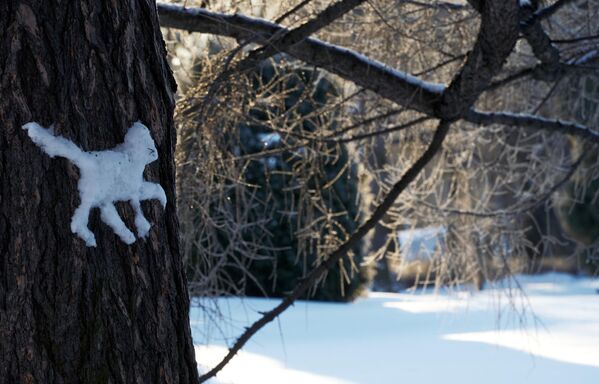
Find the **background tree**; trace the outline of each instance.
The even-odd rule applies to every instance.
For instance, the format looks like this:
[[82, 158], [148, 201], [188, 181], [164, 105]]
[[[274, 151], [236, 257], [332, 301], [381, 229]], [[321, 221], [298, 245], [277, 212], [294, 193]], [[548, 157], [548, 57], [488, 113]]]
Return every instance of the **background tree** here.
[[[196, 86], [183, 93], [177, 118], [179, 132], [178, 163], [178, 184], [179, 214], [182, 219], [183, 248], [194, 293], [205, 296], [217, 293], [262, 296], [283, 296], [294, 289], [297, 283], [326, 253], [335, 248], [356, 228], [359, 217], [358, 181], [355, 163], [350, 161], [347, 149], [335, 143], [317, 143], [313, 146], [294, 148], [294, 143], [317, 131], [336, 132], [341, 107], [334, 106], [339, 97], [336, 87], [321, 72], [278, 58], [263, 62], [242, 81], [229, 96], [218, 101], [228, 112], [217, 112], [210, 119], [197, 114], [215, 74], [207, 62], [198, 78]], [[306, 297], [310, 299], [343, 301], [352, 300], [362, 291], [368, 275], [360, 248], [355, 247], [353, 256], [329, 271]], [[266, 156], [261, 153], [276, 152]], [[208, 163], [202, 159], [213, 159]]]
[[[175, 84], [168, 66], [154, 2], [143, 0], [111, 2], [85, 1], [73, 2], [8, 0], [0, 4], [0, 253], [0, 383], [130, 383], [134, 382], [173, 383], [196, 383], [197, 376], [188, 318], [188, 293], [179, 252], [175, 196], [173, 151], [175, 147], [173, 116]], [[100, 222], [98, 212], [92, 211], [90, 228], [96, 235], [97, 247], [90, 248], [69, 230], [70, 218], [79, 203], [77, 189], [78, 169], [64, 159], [51, 159], [32, 143], [20, 126], [32, 120], [46, 126], [54, 125], [54, 132], [72, 140], [84, 150], [104, 150], [122, 142], [129, 126], [138, 119], [148, 126], [158, 149], [160, 159], [146, 168], [146, 179], [162, 184], [169, 200], [164, 211], [156, 201], [142, 203], [145, 215], [154, 224], [148, 237], [129, 246], [120, 241], [108, 226]], [[125, 203], [118, 205], [119, 213], [133, 229], [133, 209]]]

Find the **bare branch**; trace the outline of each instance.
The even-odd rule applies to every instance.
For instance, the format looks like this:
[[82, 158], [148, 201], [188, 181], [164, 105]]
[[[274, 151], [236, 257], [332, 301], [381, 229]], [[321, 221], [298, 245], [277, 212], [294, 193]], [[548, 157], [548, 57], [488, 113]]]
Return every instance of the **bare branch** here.
[[275, 20], [275, 23], [279, 24], [284, 21], [284, 20], [304, 7], [309, 3], [312, 1], [310, 0], [304, 0], [280, 16]]
[[519, 35], [518, 24], [518, 6], [516, 2], [486, 0], [482, 6], [481, 14], [482, 22], [475, 46], [469, 54], [466, 62], [445, 91], [441, 102], [436, 109], [436, 115], [449, 120], [460, 118], [467, 112], [489, 84], [494, 76], [498, 74], [507, 58], [514, 48]]
[[353, 136], [335, 139], [333, 138], [318, 139], [321, 141], [339, 144], [360, 140], [382, 135], [407, 129], [421, 123], [426, 121], [432, 119], [431, 117], [421, 117], [406, 123], [383, 129], [378, 131], [355, 135]]
[[440, 1], [428, 2], [413, 0], [405, 0], [402, 2], [406, 3], [419, 6], [424, 8], [437, 9], [460, 10], [464, 10], [468, 8], [465, 4], [456, 3], [447, 1]]
[[549, 119], [533, 115], [523, 114], [517, 114], [506, 112], [482, 112], [474, 110], [470, 110], [465, 118], [469, 122], [482, 125], [499, 124], [517, 127], [543, 129], [543, 130], [557, 132], [582, 138], [590, 141], [594, 143], [599, 143], [599, 132], [583, 125], [573, 122], [554, 120]]
[[[351, 81], [364, 88], [377, 93], [383, 97], [405, 107], [414, 109], [434, 117], [449, 116], [448, 112], [439, 109], [439, 102], [445, 89], [443, 85], [425, 82], [418, 78], [394, 69], [351, 50], [330, 44], [314, 38], [307, 38], [294, 46], [288, 48], [286, 52], [299, 59], [327, 70]], [[228, 15], [212, 12], [199, 8], [187, 9], [174, 5], [158, 3], [161, 25], [165, 27], [179, 28], [194, 32], [208, 33], [232, 37], [241, 40], [252, 38], [264, 43], [273, 35], [285, 28], [265, 20], [236, 14]], [[597, 132], [577, 123], [555, 121], [528, 115], [521, 115], [502, 112], [494, 113], [486, 113], [470, 110], [464, 115], [467, 121], [479, 124], [502, 124], [551, 130], [588, 139], [597, 143]], [[523, 71], [502, 81], [485, 85], [485, 90], [496, 89], [512, 80], [536, 73], [537, 67]], [[581, 70], [573, 65], [560, 65], [564, 70]], [[444, 96], [446, 105], [455, 105], [448, 102], [450, 96]], [[474, 76], [481, 76], [475, 69]], [[493, 40], [498, 36], [490, 35]]]
[[[330, 72], [336, 74], [403, 106], [414, 109], [429, 115], [434, 115], [434, 107], [445, 87], [439, 84], [429, 83], [403, 72], [391, 68], [377, 61], [368, 58], [352, 50], [333, 45], [314, 38], [307, 38], [284, 51], [300, 60], [325, 69]], [[255, 38], [257, 42], [266, 43], [271, 36], [285, 30], [285, 28], [265, 20], [236, 14], [228, 15], [212, 12], [200, 8], [186, 9], [176, 5], [157, 3], [161, 26], [182, 29], [189, 31], [214, 34], [231, 37], [241, 40]]]
[[302, 283], [295, 288], [293, 292], [271, 311], [264, 313], [262, 317], [254, 323], [239, 337], [223, 360], [199, 379], [202, 382], [212, 377], [223, 368], [255, 333], [283, 312], [308, 290], [325, 272], [331, 268], [376, 225], [391, 208], [397, 198], [419, 174], [441, 148], [452, 121], [460, 117], [469, 110], [471, 106], [501, 67], [514, 46], [518, 36], [517, 15], [518, 9], [516, 3], [506, 3], [502, 0], [487, 0], [482, 8], [483, 23], [476, 43], [463, 68], [454, 78], [451, 84], [443, 93], [443, 100], [436, 112], [444, 116], [449, 116], [449, 120], [441, 120], [428, 148], [391, 189], [381, 204], [377, 206], [370, 218], [361, 226], [321, 264], [310, 272]]
[[547, 76], [554, 77], [560, 68], [559, 64], [560, 60], [559, 50], [552, 44], [551, 40], [544, 30], [541, 24], [541, 19], [536, 17], [535, 10], [532, 5], [520, 6], [521, 30], [525, 38], [531, 47], [535, 56], [542, 64]]
[[365, 1], [366, 0], [342, 0], [331, 5], [321, 12], [314, 18], [294, 29], [288, 31], [282, 30], [280, 35], [273, 40], [269, 40], [266, 45], [252, 52], [239, 64], [238, 69], [243, 70], [252, 66], [256, 63], [270, 57], [279, 52], [285, 51], [328, 25]]
[[595, 34], [595, 35], [584, 36], [576, 38], [566, 39], [553, 39], [552, 42], [558, 44], [571, 44], [579, 42], [584, 41], [599, 39], [599, 34]]
[[[555, 78], [557, 73], [560, 68], [559, 63], [560, 59], [559, 50], [552, 44], [551, 40], [544, 30], [541, 24], [541, 18], [537, 10], [537, 1], [520, 3], [520, 10], [519, 14], [520, 26], [522, 33], [532, 49], [535, 56], [543, 65], [542, 67], [545, 73], [544, 77]], [[568, 2], [560, 0], [553, 5], [542, 10], [543, 17], [547, 17]], [[481, 1], [477, 0], [469, 0], [469, 2], [477, 11], [481, 12]]]
[[552, 195], [568, 182], [582, 163], [587, 153], [583, 152], [569, 167], [568, 171], [564, 177], [553, 185], [538, 198], [524, 206], [509, 210], [499, 210], [486, 212], [456, 209], [450, 208], [444, 208], [436, 206], [425, 201], [421, 201], [420, 203], [430, 209], [441, 212], [450, 214], [468, 216], [479, 218], [489, 218], [501, 216], [515, 216], [529, 212], [535, 209], [545, 203], [550, 199]]
[[543, 19], [547, 18], [551, 16], [560, 9], [567, 4], [572, 2], [572, 0], [557, 0], [556, 2], [551, 5], [541, 9], [536, 12], [535, 15], [536, 18]]

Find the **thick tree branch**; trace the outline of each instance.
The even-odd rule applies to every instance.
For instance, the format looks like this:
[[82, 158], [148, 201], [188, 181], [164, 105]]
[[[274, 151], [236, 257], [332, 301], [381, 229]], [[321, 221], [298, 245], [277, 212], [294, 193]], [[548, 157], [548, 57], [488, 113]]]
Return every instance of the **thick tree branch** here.
[[494, 0], [486, 0], [481, 6], [481, 25], [477, 40], [465, 63], [443, 94], [442, 100], [436, 108], [436, 115], [447, 120], [453, 120], [463, 117], [482, 93], [489, 85], [493, 77], [498, 74], [507, 58], [512, 51], [517, 41], [519, 33], [518, 22], [518, 6], [516, 1]]
[[[428, 83], [403, 72], [392, 69], [379, 62], [370, 59], [352, 50], [329, 44], [314, 38], [308, 38], [285, 51], [289, 54], [303, 61], [327, 70], [404, 107], [414, 109], [433, 117], [441, 117], [436, 110], [445, 87], [439, 84]], [[273, 35], [285, 28], [265, 20], [238, 15], [228, 15], [206, 11], [200, 8], [188, 9], [173, 5], [158, 3], [161, 26], [231, 37], [241, 40], [256, 37], [256, 41], [264, 43]], [[504, 113], [483, 113], [471, 110], [463, 116], [467, 121], [478, 124], [502, 124], [558, 131], [597, 142], [597, 132], [578, 124], [570, 122], [558, 122], [538, 117]], [[536, 73], [537, 67], [526, 70], [516, 78]], [[509, 81], [500, 81], [494, 84], [487, 84], [493, 89], [499, 88]], [[562, 70], [581, 70], [571, 65], [561, 64]]]
[[536, 8], [532, 5], [537, 2], [533, 2], [528, 5], [520, 7], [520, 25], [522, 33], [531, 47], [536, 58], [541, 62], [543, 70], [543, 78], [548, 79], [554, 79], [560, 75], [560, 57], [559, 50], [552, 44], [551, 40], [541, 25], [541, 19], [535, 15]]
[[[403, 106], [414, 109], [429, 115], [434, 115], [434, 104], [440, 100], [441, 93], [446, 88], [442, 85], [425, 82], [418, 78], [394, 69], [351, 50], [333, 45], [314, 38], [307, 38], [284, 51], [300, 60], [325, 69], [330, 72], [336, 74]], [[264, 44], [274, 35], [286, 29], [281, 26], [262, 19], [253, 18], [237, 14], [229, 15], [211, 12], [199, 8], [189, 9], [169, 4], [158, 3], [161, 26], [183, 29], [188, 31], [213, 34], [230, 37], [240, 40], [253, 39], [257, 42]]]
[[294, 29], [289, 30], [282, 28], [263, 43], [263, 46], [251, 52], [241, 60], [235, 64], [234, 68], [229, 68], [229, 64], [236, 54], [240, 52], [243, 47], [251, 43], [256, 43], [256, 36], [244, 41], [235, 49], [230, 54], [224, 66], [224, 70], [220, 74], [212, 83], [209, 91], [204, 100], [211, 100], [216, 89], [232, 74], [240, 74], [253, 69], [262, 61], [278, 53], [289, 49], [295, 45], [341, 17], [351, 10], [366, 0], [342, 0], [329, 6], [313, 18], [300, 26]]
[[[541, 24], [541, 19], [536, 13], [538, 5], [537, 0], [531, 0], [527, 2], [519, 2], [520, 6], [520, 12], [519, 16], [521, 32], [531, 47], [535, 56], [543, 65], [544, 78], [555, 78], [559, 69], [559, 63], [560, 57], [558, 49], [552, 45], [551, 40], [544, 30]], [[479, 0], [467, 0], [480, 13], [483, 2]], [[546, 7], [544, 13], [546, 14], [551, 12], [546, 9], [558, 9], [563, 5], [564, 1], [558, 1], [557, 7]]]

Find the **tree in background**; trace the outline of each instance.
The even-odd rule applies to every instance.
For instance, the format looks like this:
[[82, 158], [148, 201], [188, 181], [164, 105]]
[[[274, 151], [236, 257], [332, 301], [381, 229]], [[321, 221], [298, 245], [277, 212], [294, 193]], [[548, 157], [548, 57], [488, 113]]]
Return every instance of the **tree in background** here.
[[[319, 259], [342, 243], [357, 226], [358, 206], [356, 166], [349, 160], [347, 149], [334, 143], [314, 142], [306, 147], [300, 138], [318, 131], [336, 132], [339, 111], [334, 102], [339, 97], [336, 87], [320, 72], [279, 59], [261, 63], [248, 77], [243, 89], [236, 89], [235, 95], [246, 94], [251, 103], [246, 112], [221, 114], [222, 119], [199, 119], [194, 116], [207, 91], [205, 85], [211, 84], [210, 71], [204, 71], [197, 87], [184, 94], [179, 115], [179, 184], [180, 216], [193, 225], [183, 225], [183, 238], [192, 284], [200, 286], [203, 296], [210, 292], [250, 295], [283, 296], [292, 290]], [[319, 300], [351, 300], [359, 293], [367, 279], [367, 270], [362, 265], [361, 248], [355, 247], [354, 257], [346, 259], [327, 274], [305, 298]], [[229, 158], [229, 167], [195, 174], [198, 167], [189, 166], [203, 161], [203, 156]], [[206, 178], [214, 178], [216, 173], [238, 171], [236, 176], [230, 175], [220, 184], [221, 190], [208, 193], [206, 187], [212, 184]], [[219, 134], [218, 146], [208, 147], [216, 153], [206, 154], [204, 140]], [[240, 103], [229, 102], [219, 102], [230, 110], [240, 108]], [[211, 226], [201, 223], [217, 221], [224, 225]], [[220, 262], [227, 264], [223, 268], [213, 267]], [[223, 130], [223, 126], [233, 127], [233, 131]], [[261, 152], [276, 152], [268, 156]]]
[[[582, 162], [580, 171], [573, 176], [555, 196], [558, 217], [565, 231], [581, 245], [582, 251], [587, 253], [591, 257], [598, 258], [587, 247], [597, 243], [599, 239], [599, 176], [594, 166], [599, 161], [597, 152], [587, 154]], [[590, 126], [597, 127], [599, 123], [599, 77], [596, 73], [580, 77], [574, 84], [568, 84], [560, 90], [563, 96], [556, 102], [567, 114], [578, 121], [582, 121]], [[580, 141], [570, 139], [569, 144], [571, 153], [576, 156], [580, 156], [589, 149]]]

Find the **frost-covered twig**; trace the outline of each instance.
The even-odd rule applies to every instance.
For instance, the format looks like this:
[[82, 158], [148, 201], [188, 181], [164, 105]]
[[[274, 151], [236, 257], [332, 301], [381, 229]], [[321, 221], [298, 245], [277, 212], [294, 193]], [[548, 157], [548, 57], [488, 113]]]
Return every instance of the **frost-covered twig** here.
[[593, 130], [584, 125], [573, 122], [548, 119], [540, 116], [525, 114], [519, 114], [507, 112], [483, 112], [474, 110], [470, 110], [465, 119], [472, 123], [484, 125], [497, 124], [507, 125], [516, 127], [533, 128], [562, 133], [586, 139], [594, 143], [599, 143], [599, 131]]

